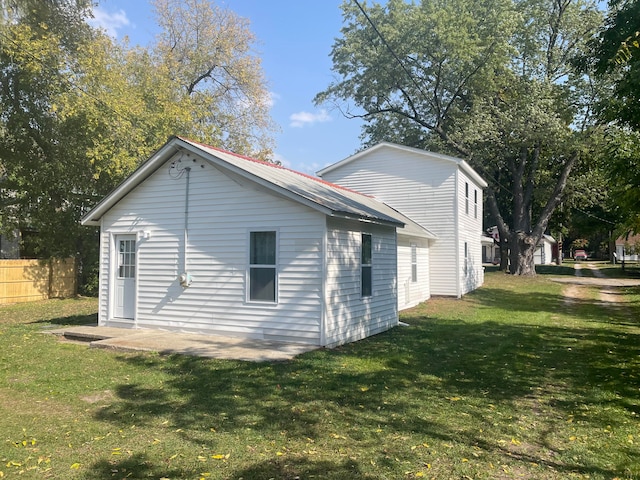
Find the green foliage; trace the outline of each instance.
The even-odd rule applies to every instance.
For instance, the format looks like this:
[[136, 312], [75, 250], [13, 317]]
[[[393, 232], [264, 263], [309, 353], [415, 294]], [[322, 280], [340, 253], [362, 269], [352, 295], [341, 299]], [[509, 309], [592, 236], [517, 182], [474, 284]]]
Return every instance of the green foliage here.
[[[89, 27], [85, 21], [90, 12], [91, 1], [18, 1], [4, 0], [0, 19], [0, 204], [2, 211], [0, 227], [4, 230], [27, 229], [39, 233], [33, 250], [39, 257], [75, 255], [80, 257], [83, 276], [94, 270], [98, 244], [95, 229], [81, 227], [78, 222], [82, 214], [116, 186], [172, 135], [180, 135], [245, 154], [267, 157], [271, 154], [272, 128], [259, 60], [251, 54], [253, 38], [246, 22], [227, 10], [207, 10], [208, 2], [175, 3], [182, 13], [182, 20], [196, 19], [202, 30], [187, 29], [170, 50], [165, 42], [171, 37], [167, 31], [152, 48], [133, 48]], [[160, 26], [170, 29], [170, 19], [159, 13]], [[189, 78], [193, 88], [185, 88]], [[208, 65], [217, 67], [204, 72]]]
[[603, 121], [609, 124], [607, 132], [607, 150], [608, 172], [620, 221], [619, 229], [623, 233], [630, 231], [640, 231], [640, 194], [640, 176], [639, 172], [640, 160], [640, 92], [638, 86], [640, 79], [640, 47], [638, 42], [640, 27], [640, 3], [636, 0], [618, 0], [610, 2], [610, 10], [604, 25], [599, 34], [591, 43], [590, 56], [583, 62], [593, 68], [603, 78], [612, 83], [611, 93], [599, 103], [598, 111]]
[[[560, 201], [571, 170], [595, 146], [590, 142], [594, 96], [599, 90], [592, 81], [575, 70], [571, 60], [585, 51], [590, 32], [595, 30], [602, 18], [594, 2], [558, 2], [546, 0], [500, 1], [428, 1], [409, 3], [398, 0], [366, 6], [364, 15], [355, 1], [343, 4], [345, 24], [332, 52], [333, 68], [339, 78], [316, 96], [316, 102], [352, 102], [359, 110], [346, 109], [348, 114], [366, 119], [362, 137], [367, 144], [388, 140], [423, 148], [434, 148], [465, 157], [489, 181], [488, 198], [493, 220], [505, 237], [520, 232], [531, 240], [520, 244], [531, 252], [548, 226], [552, 215]], [[533, 258], [519, 255], [520, 246], [513, 237], [511, 245], [513, 256], [512, 273], [533, 272]]]
[[608, 75], [613, 82], [613, 92], [600, 104], [600, 112], [606, 120], [619, 122], [636, 130], [640, 130], [640, 93], [637, 87], [640, 77], [640, 48], [638, 42], [638, 37], [640, 29], [640, 2], [636, 0], [619, 0], [610, 2], [610, 10], [599, 36], [592, 41], [591, 61], [599, 75]]

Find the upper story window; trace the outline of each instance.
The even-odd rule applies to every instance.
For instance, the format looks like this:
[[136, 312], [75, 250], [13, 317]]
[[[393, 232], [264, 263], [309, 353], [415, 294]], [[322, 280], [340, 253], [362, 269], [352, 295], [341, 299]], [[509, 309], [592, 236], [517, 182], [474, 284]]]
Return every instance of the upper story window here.
[[478, 219], [478, 190], [474, 190], [474, 218]]
[[276, 256], [277, 246], [277, 237], [275, 231], [257, 231], [250, 232], [249, 301], [276, 302], [277, 280], [277, 260]]
[[469, 214], [469, 186], [468, 182], [465, 182], [465, 213], [468, 214]]
[[372, 235], [363, 233], [361, 237], [361, 297], [370, 297], [372, 294]]

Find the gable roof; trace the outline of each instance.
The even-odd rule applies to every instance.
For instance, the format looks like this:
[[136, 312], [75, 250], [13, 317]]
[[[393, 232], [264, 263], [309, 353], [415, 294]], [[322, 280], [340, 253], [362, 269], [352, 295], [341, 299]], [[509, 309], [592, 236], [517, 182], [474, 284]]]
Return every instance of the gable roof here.
[[432, 233], [396, 210], [383, 203], [363, 194], [281, 166], [229, 152], [180, 137], [172, 137], [155, 153], [81, 219], [83, 225], [100, 225], [100, 218], [123, 198], [177, 153], [182, 152], [198, 155], [224, 172], [234, 174], [263, 187], [268, 190], [333, 217], [345, 218], [397, 227], [400, 233], [427, 238], [437, 238]]
[[334, 164], [328, 166], [316, 173], [321, 176], [337, 168], [341, 167], [373, 152], [383, 149], [393, 149], [399, 152], [406, 152], [420, 155], [426, 159], [435, 159], [455, 164], [459, 168], [463, 171], [475, 182], [482, 188], [486, 188], [489, 184], [464, 160], [459, 158], [432, 152], [421, 149], [401, 145], [389, 142], [382, 142], [363, 150]]
[[624, 246], [625, 244], [634, 245], [638, 243], [640, 243], [640, 234], [636, 234], [632, 232], [630, 232], [625, 235], [621, 236], [616, 239], [615, 244], [616, 246], [620, 245]]

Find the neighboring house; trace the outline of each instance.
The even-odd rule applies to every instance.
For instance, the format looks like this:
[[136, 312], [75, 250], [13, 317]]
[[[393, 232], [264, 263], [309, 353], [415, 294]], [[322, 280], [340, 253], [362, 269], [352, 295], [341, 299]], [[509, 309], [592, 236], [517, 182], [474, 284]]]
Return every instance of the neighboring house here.
[[616, 257], [618, 262], [627, 261], [640, 261], [640, 234], [628, 234], [615, 240]]
[[[429, 249], [430, 261], [430, 294], [459, 297], [483, 284], [484, 276], [481, 241], [483, 212], [483, 190], [488, 185], [464, 160], [457, 158], [390, 143], [383, 142], [327, 167], [317, 173], [324, 179], [348, 187], [372, 196], [396, 209], [437, 235], [438, 239]], [[397, 284], [401, 285], [408, 280], [407, 273], [399, 271]], [[407, 254], [399, 248], [399, 259]]]
[[418, 296], [428, 295], [429, 249], [436, 236], [396, 210], [368, 196], [307, 175], [180, 138], [174, 137], [81, 219], [83, 225], [100, 226], [99, 325], [135, 328], [153, 328], [335, 346], [381, 332], [398, 324], [399, 271], [404, 277], [413, 277], [423, 290]]
[[[558, 255], [558, 242], [550, 235], [544, 234], [536, 247], [534, 254], [534, 265], [545, 265], [554, 263], [557, 259]], [[495, 240], [496, 255], [499, 263], [500, 257], [499, 245], [500, 237], [497, 226], [493, 226], [487, 230], [487, 235]]]
[[481, 236], [482, 252], [482, 262], [489, 264], [500, 264], [500, 250], [499, 245], [493, 237], [485, 233]]
[[534, 254], [534, 265], [546, 265], [554, 263], [557, 259], [557, 241], [550, 235], [544, 234], [536, 247]]

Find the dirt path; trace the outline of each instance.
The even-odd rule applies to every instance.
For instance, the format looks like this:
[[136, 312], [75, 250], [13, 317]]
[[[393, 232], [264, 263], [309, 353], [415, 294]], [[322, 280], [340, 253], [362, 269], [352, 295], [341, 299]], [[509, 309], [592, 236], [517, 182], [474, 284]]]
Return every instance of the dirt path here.
[[[576, 303], [576, 301], [588, 299], [588, 292], [582, 287], [587, 286], [599, 287], [599, 301], [610, 306], [624, 309], [628, 301], [621, 290], [621, 287], [640, 286], [640, 280], [632, 279], [620, 279], [608, 278], [598, 269], [596, 265], [588, 263], [582, 264], [574, 263], [575, 277], [556, 277], [551, 280], [568, 285], [562, 290], [565, 298], [565, 303], [569, 305]], [[586, 278], [583, 274], [583, 269], [589, 269], [594, 276]]]

